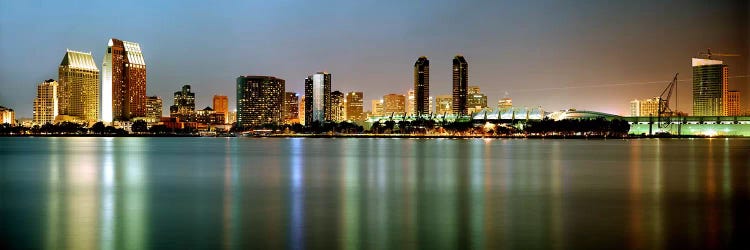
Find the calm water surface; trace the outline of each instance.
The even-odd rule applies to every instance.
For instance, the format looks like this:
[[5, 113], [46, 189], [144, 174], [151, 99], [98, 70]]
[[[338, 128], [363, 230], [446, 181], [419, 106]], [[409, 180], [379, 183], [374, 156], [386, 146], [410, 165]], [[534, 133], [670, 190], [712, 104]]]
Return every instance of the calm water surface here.
[[750, 139], [563, 140], [331, 139], [173, 138], [0, 138], [0, 247], [42, 249], [193, 249], [276, 248], [299, 249], [416, 248], [433, 249], [478, 248], [505, 249], [620, 248], [643, 249], [663, 248], [684, 249], [736, 248], [748, 243], [750, 222]]

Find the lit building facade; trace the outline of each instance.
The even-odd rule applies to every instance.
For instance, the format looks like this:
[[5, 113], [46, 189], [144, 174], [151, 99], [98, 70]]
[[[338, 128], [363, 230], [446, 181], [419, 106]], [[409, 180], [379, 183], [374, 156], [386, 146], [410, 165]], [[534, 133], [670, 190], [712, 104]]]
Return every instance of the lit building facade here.
[[498, 107], [499, 109], [508, 108], [512, 108], [513, 104], [512, 103], [512, 99], [508, 97], [503, 97], [505, 98], [501, 98], [498, 102]]
[[377, 100], [371, 100], [371, 108], [372, 108], [371, 112], [371, 116], [380, 116], [384, 115], [384, 101], [381, 99]]
[[285, 80], [270, 76], [241, 76], [237, 78], [237, 125], [244, 128], [266, 124], [282, 124], [284, 117], [283, 118], [285, 84]]
[[415, 98], [415, 93], [413, 89], [411, 89], [407, 92], [406, 99], [407, 97], [406, 104], [406, 114], [410, 116], [416, 113], [414, 111], [416, 107]]
[[50, 79], [43, 82], [37, 86], [37, 96], [34, 101], [33, 114], [33, 123], [37, 125], [42, 125], [48, 123], [53, 123], [56, 117], [59, 113], [58, 92], [58, 82]]
[[183, 85], [180, 91], [174, 92], [173, 104], [170, 108], [170, 117], [175, 117], [180, 118], [180, 121], [187, 122], [196, 122], [195, 103], [195, 93], [191, 92], [191, 85]]
[[299, 122], [299, 94], [292, 92], [285, 92], [284, 107], [284, 117], [285, 123], [291, 124]]
[[149, 96], [148, 98], [147, 96], [146, 107], [146, 117], [149, 118], [154, 119], [154, 121], [159, 121], [161, 118], [163, 114], [163, 103], [161, 98], [157, 96]]
[[305, 109], [306, 111], [306, 102], [304, 94], [300, 99], [299, 103], [298, 116], [299, 122], [301, 125], [305, 125], [306, 114]]
[[726, 107], [723, 100], [726, 95], [728, 82], [728, 67], [722, 61], [706, 59], [692, 58], [693, 98], [693, 116], [718, 116], [725, 115]]
[[[229, 116], [227, 115], [229, 111], [228, 106], [228, 97], [224, 95], [214, 95], [213, 98], [212, 103], [212, 107], [215, 113], [220, 114], [221, 114], [226, 118]], [[229, 123], [228, 120], [224, 119], [226, 120], [222, 123]]]
[[13, 109], [8, 108], [1, 106], [0, 107], [0, 124], [8, 124], [12, 126], [15, 125], [15, 113]]
[[144, 117], [146, 113], [146, 66], [142, 52], [139, 44], [113, 38], [108, 41], [107, 52], [104, 57], [104, 61], [102, 67], [101, 106], [102, 120], [106, 122], [119, 121], [127, 121], [134, 117]]
[[337, 122], [341, 122], [345, 120], [346, 119], [345, 106], [345, 97], [343, 93], [339, 91], [334, 91], [332, 92], [331, 93], [331, 120]]
[[476, 86], [469, 86], [468, 91], [467, 104], [469, 113], [479, 112], [483, 109], [488, 107], [487, 102], [487, 96], [481, 92], [480, 87]]
[[384, 96], [383, 97], [383, 111], [385, 115], [389, 115], [394, 112], [401, 114], [405, 113], [406, 98], [404, 95], [396, 94], [389, 94]]
[[332, 77], [330, 73], [324, 72], [319, 72], [307, 77], [305, 80], [305, 124], [309, 126], [314, 121], [324, 122], [332, 120], [332, 113], [331, 86]]
[[364, 117], [363, 108], [363, 92], [349, 92], [346, 96], [346, 119], [348, 120], [357, 122], [364, 121], [366, 117]]
[[654, 97], [654, 98], [639, 100], [634, 100], [630, 102], [631, 112], [630, 116], [636, 117], [641, 116], [658, 116], [659, 109], [660, 105], [667, 105], [666, 100], [664, 100], [659, 97]]
[[452, 76], [453, 82], [452, 86], [453, 94], [452, 93], [453, 100], [453, 104], [452, 106], [454, 114], [463, 115], [469, 114], [468, 113], [467, 99], [468, 95], [468, 64], [465, 58], [460, 55], [456, 55], [453, 60]]
[[429, 60], [424, 56], [420, 56], [414, 65], [414, 102], [415, 104], [414, 113], [419, 114], [428, 114], [430, 109], [429, 102], [429, 91], [430, 87], [429, 80], [430, 76], [429, 71]]
[[99, 71], [91, 54], [77, 51], [67, 50], [58, 68], [59, 77], [58, 88], [58, 96], [59, 114], [73, 116], [81, 120], [89, 122], [94, 122], [99, 120], [100, 112], [100, 94]]
[[731, 116], [738, 116], [742, 115], [741, 104], [741, 99], [740, 92], [738, 91], [727, 91], [726, 98], [726, 114], [724, 115]]
[[439, 115], [449, 114], [453, 114], [453, 109], [452, 107], [453, 103], [453, 99], [452, 95], [439, 95], [435, 97], [436, 107], [436, 114]]
[[636, 117], [640, 116], [640, 100], [635, 99], [637, 100], [632, 100], [630, 103], [630, 116], [632, 117]]

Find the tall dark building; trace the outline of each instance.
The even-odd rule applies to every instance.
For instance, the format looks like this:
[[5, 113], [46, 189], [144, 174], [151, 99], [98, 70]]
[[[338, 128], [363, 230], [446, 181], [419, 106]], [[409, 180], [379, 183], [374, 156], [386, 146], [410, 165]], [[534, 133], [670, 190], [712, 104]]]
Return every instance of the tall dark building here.
[[241, 76], [237, 78], [237, 104], [237, 125], [245, 128], [253, 126], [257, 126], [265, 124], [281, 124], [284, 118], [283, 114], [284, 104], [285, 80], [270, 76]]
[[331, 96], [331, 74], [326, 72], [319, 72], [307, 77], [305, 80], [305, 124], [309, 126], [314, 121], [324, 122], [333, 120], [333, 110]]
[[426, 114], [430, 113], [429, 90], [429, 60], [424, 56], [420, 56], [414, 65], [414, 114]]
[[284, 120], [289, 123], [293, 121], [298, 121], [299, 98], [298, 94], [294, 92], [285, 92], [284, 109]]
[[170, 117], [178, 117], [181, 121], [192, 122], [196, 121], [195, 98], [195, 93], [191, 92], [191, 85], [184, 85], [180, 91], [174, 92], [174, 104], [170, 108]]
[[467, 99], [468, 93], [468, 63], [462, 55], [456, 55], [453, 60], [453, 83], [452, 87], [453, 95], [453, 113], [457, 115], [467, 115], [468, 113]]
[[104, 58], [102, 74], [102, 120], [109, 123], [113, 120], [121, 120], [126, 121], [134, 117], [146, 117], [146, 67], [139, 43], [124, 41], [113, 38], [109, 40], [107, 52]]

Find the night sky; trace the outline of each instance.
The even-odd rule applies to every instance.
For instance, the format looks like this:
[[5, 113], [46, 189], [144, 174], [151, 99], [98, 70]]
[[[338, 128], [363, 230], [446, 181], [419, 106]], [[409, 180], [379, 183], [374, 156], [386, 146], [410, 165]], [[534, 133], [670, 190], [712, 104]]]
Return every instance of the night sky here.
[[460, 52], [469, 62], [469, 84], [480, 86], [493, 108], [506, 91], [516, 106], [540, 106], [549, 111], [571, 108], [627, 114], [629, 100], [658, 96], [676, 71], [680, 73], [678, 110], [691, 110], [690, 58], [709, 47], [716, 53], [734, 53], [742, 56], [723, 58], [730, 68], [730, 88], [742, 90], [744, 109], [748, 108], [748, 50], [748, 28], [750, 8], [746, 0], [732, 1], [529, 1], [384, 1], [176, 1], [168, 3], [153, 1], [12, 1], [0, 0], [0, 105], [15, 109], [18, 117], [31, 117], [36, 85], [46, 79], [57, 79], [57, 69], [66, 49], [92, 52], [100, 70], [108, 39], [112, 37], [140, 43], [148, 69], [147, 94], [161, 96], [166, 115], [174, 93], [184, 84], [191, 84], [196, 94], [198, 109], [211, 105], [212, 94], [229, 95], [231, 110], [235, 105], [235, 78], [240, 75], [271, 75], [286, 79], [287, 91], [303, 92], [303, 78], [320, 70], [333, 73], [333, 90], [365, 92], [365, 110], [370, 109], [370, 101], [389, 93], [406, 93], [413, 85], [413, 65], [418, 56], [427, 56], [431, 62], [431, 96], [451, 93], [451, 58]]

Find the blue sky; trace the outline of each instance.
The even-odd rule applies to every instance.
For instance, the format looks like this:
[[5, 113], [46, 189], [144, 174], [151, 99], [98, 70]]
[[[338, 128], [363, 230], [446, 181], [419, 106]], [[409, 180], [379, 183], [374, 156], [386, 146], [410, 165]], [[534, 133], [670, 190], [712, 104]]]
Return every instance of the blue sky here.
[[[172, 93], [185, 84], [192, 84], [200, 108], [210, 105], [212, 94], [224, 94], [230, 96], [230, 107], [234, 106], [235, 78], [240, 75], [272, 75], [286, 79], [288, 91], [303, 92], [303, 77], [318, 71], [330, 71], [333, 75], [333, 89], [344, 91], [365, 91], [366, 110], [370, 101], [389, 93], [405, 93], [412, 86], [412, 64], [421, 55], [427, 56], [431, 62], [431, 95], [449, 94], [451, 58], [459, 52], [469, 60], [469, 85], [479, 85], [494, 105], [507, 92], [519, 106], [541, 106], [548, 110], [575, 108], [625, 114], [629, 99], [657, 96], [676, 71], [681, 73], [678, 110], [690, 111], [690, 58], [709, 47], [718, 52], [743, 54], [742, 58], [727, 58], [731, 75], [746, 75], [748, 48], [748, 5], [746, 1], [620, 1], [397, 1], [39, 1], [1, 1], [0, 8], [0, 105], [16, 109], [19, 117], [30, 117], [36, 84], [46, 79], [57, 78], [57, 69], [66, 48], [92, 52], [100, 68], [107, 42], [110, 37], [141, 43], [148, 70], [148, 94], [162, 96], [167, 111], [172, 102]], [[603, 88], [568, 88], [578, 86], [663, 81], [663, 84], [637, 84]], [[732, 88], [748, 91], [746, 77], [732, 79]]]

